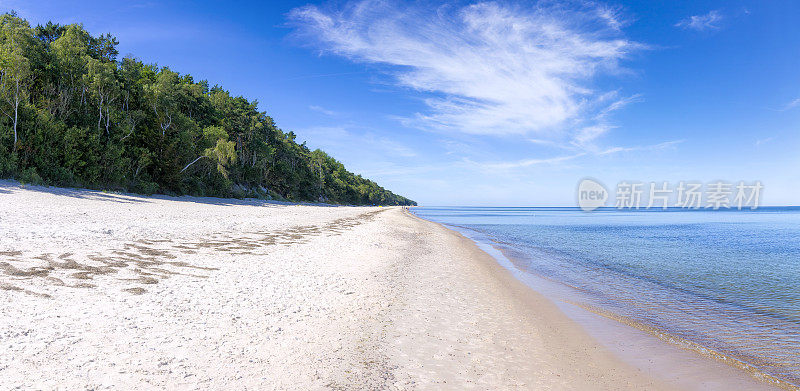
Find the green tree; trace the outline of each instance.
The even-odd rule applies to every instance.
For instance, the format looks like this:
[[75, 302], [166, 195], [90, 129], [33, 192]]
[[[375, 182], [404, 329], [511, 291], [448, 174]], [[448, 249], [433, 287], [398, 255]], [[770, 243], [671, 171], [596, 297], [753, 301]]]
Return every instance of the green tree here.
[[177, 112], [180, 97], [179, 78], [178, 74], [172, 71], [167, 68], [163, 68], [158, 74], [154, 83], [145, 86], [145, 90], [150, 105], [160, 126], [162, 135], [165, 135], [167, 130], [169, 130], [173, 123], [173, 118]]
[[226, 178], [228, 177], [227, 165], [237, 162], [237, 155], [235, 149], [235, 145], [232, 141], [228, 141], [228, 135], [223, 128], [215, 126], [211, 126], [203, 129], [203, 144], [209, 146], [203, 150], [203, 154], [195, 159], [184, 167], [181, 171], [181, 173], [185, 171], [194, 164], [204, 158], [208, 159], [216, 165], [216, 170]]
[[[68, 25], [61, 36], [50, 45], [57, 69], [58, 79], [54, 88], [55, 93], [53, 98], [55, 102], [52, 113], [63, 119], [67, 117], [85, 102], [85, 89], [83, 83], [89, 58], [86, 40], [88, 33], [79, 25]], [[80, 97], [79, 104], [75, 105], [75, 98]]]
[[282, 131], [268, 114], [258, 109], [258, 102], [232, 95], [220, 86], [209, 87], [209, 83], [129, 56], [117, 61], [117, 40], [110, 34], [93, 36], [78, 23], [64, 26], [50, 22], [32, 29], [27, 22], [13, 14], [0, 15], [0, 109], [5, 115], [0, 120], [0, 175], [61, 185], [116, 189], [150, 193], [275, 197], [282, 199], [322, 201], [336, 203], [407, 204], [414, 203], [346, 170], [342, 164], [320, 150], [312, 151], [291, 132]]
[[95, 99], [99, 111], [98, 116], [97, 128], [100, 129], [104, 122], [106, 134], [110, 134], [109, 130], [111, 117], [110, 111], [113, 103], [116, 99], [119, 91], [118, 83], [115, 76], [116, 66], [114, 63], [98, 60], [91, 58], [88, 60], [87, 73], [84, 78], [84, 82], [88, 87]]
[[0, 28], [2, 32], [2, 46], [0, 46], [0, 95], [3, 101], [3, 113], [13, 121], [13, 146], [16, 150], [18, 139], [19, 108], [29, 95], [28, 87], [32, 80], [32, 73], [30, 67], [30, 62], [25, 55], [25, 49], [30, 46], [30, 42], [33, 36], [28, 23], [21, 19], [12, 15], [6, 14], [0, 20]]

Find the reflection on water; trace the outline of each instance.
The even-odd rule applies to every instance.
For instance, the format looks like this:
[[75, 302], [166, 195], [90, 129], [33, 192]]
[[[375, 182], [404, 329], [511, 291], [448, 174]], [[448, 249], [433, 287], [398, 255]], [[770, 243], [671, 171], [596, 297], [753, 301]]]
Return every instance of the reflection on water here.
[[613, 314], [618, 318], [641, 324], [740, 361], [770, 375], [800, 386], [800, 208], [763, 208], [756, 211], [622, 211], [608, 209], [587, 213], [571, 208], [441, 208], [425, 207], [412, 210], [420, 217], [477, 231], [491, 238], [505, 249], [519, 268], [572, 287], [580, 304]]

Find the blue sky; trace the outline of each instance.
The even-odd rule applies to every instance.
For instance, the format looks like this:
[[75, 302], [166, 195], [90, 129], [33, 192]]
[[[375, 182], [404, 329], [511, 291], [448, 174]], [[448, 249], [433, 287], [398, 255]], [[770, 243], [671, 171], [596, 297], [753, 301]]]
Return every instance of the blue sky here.
[[576, 184], [584, 177], [593, 177], [612, 187], [619, 181], [762, 181], [764, 204], [799, 205], [800, 197], [800, 3], [791, 1], [584, 2], [431, 2], [343, 1], [319, 3], [280, 1], [257, 2], [121, 1], [0, 1], [5, 10], [15, 9], [34, 24], [51, 20], [62, 23], [82, 23], [94, 34], [110, 32], [120, 39], [120, 52], [219, 84], [237, 94], [253, 99], [287, 131], [292, 130], [312, 148], [323, 148], [352, 170], [425, 205], [574, 205]]

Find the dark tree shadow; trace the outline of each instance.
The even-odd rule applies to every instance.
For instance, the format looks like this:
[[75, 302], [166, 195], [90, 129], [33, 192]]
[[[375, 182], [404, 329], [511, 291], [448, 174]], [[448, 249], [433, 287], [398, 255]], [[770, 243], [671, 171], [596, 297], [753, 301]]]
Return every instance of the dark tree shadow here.
[[0, 180], [0, 194], [9, 194], [18, 191], [24, 190], [82, 199], [109, 201], [123, 203], [146, 203], [150, 202], [144, 197], [120, 193], [111, 193], [93, 190], [84, 189], [64, 188], [46, 186], [32, 185], [24, 185], [12, 180]]
[[157, 195], [147, 196], [138, 194], [119, 192], [106, 192], [97, 190], [31, 185], [23, 185], [13, 180], [0, 180], [0, 195], [13, 193], [21, 190], [32, 191], [75, 198], [115, 202], [128, 204], [141, 203], [151, 203], [154, 199], [224, 206], [262, 206], [267, 207], [285, 205], [307, 205], [331, 207], [340, 206], [330, 204], [318, 203], [277, 201], [271, 200], [206, 197]]

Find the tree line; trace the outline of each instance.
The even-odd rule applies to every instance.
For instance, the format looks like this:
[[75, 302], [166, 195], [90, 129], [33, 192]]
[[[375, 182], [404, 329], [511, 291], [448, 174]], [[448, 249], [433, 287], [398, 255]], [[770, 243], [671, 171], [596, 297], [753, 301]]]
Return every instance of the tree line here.
[[310, 150], [305, 143], [297, 143], [295, 133], [282, 131], [265, 112], [257, 110], [257, 102], [233, 95], [217, 85], [211, 87], [206, 80], [195, 81], [193, 77], [128, 56], [118, 60], [117, 39], [109, 34], [93, 36], [79, 24], [63, 25], [50, 22], [34, 27], [12, 12], [0, 16], [0, 177], [11, 177], [26, 182], [66, 186], [179, 195], [184, 194], [225, 197], [249, 197], [348, 204], [415, 205], [413, 201], [388, 191], [370, 180], [347, 171], [341, 163], [320, 150]]

